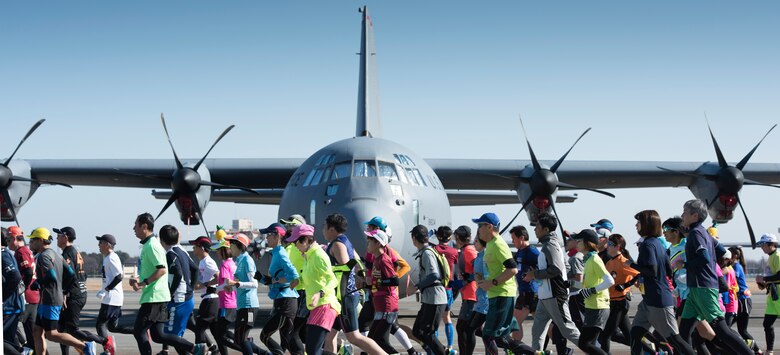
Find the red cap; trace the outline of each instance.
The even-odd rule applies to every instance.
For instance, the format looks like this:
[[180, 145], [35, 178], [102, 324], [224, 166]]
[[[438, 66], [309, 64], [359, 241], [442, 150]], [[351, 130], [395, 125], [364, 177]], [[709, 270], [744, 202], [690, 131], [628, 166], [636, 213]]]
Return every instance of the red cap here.
[[248, 247], [251, 241], [250, 238], [245, 235], [241, 233], [239, 233], [232, 236], [228, 239], [232, 242], [236, 242], [240, 243], [245, 246], [243, 247]]
[[19, 226], [12, 226], [8, 228], [8, 233], [9, 231], [10, 236], [15, 237], [19, 236], [23, 236], [24, 234], [22, 230]]

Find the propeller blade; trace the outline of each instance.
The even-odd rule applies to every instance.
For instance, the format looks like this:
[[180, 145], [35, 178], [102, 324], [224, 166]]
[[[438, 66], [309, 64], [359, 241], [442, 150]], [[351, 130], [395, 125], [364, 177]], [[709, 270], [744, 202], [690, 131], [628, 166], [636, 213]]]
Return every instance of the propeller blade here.
[[756, 249], [756, 242], [755, 235], [750, 222], [743, 206], [739, 197], [739, 195], [736, 195], [737, 201], [745, 219], [750, 237], [752, 249]]
[[776, 126], [777, 128], [777, 124], [776, 124], [772, 126], [762, 138], [750, 152], [735, 166], [740, 170], [742, 170], [754, 153], [758, 147], [768, 135]]
[[551, 172], [555, 173], [560, 166], [571, 151], [574, 147], [581, 139], [581, 138], [591, 130], [590, 126], [589, 128], [584, 131], [569, 149], [550, 169]]
[[528, 146], [534, 170], [540, 170], [541, 166], [538, 161], [532, 148], [529, 140], [527, 136], [526, 130], [523, 123], [522, 118], [519, 114], [519, 118], [523, 132], [526, 141]]
[[580, 189], [594, 192], [614, 198], [615, 198], [615, 195], [611, 193], [601, 190], [590, 188], [584, 187], [580, 187], [559, 181], [557, 185], [559, 188], [562, 187], [572, 189]]
[[553, 200], [552, 196], [548, 196], [549, 202], [550, 200], [550, 205], [555, 215], [557, 222], [558, 220], [558, 225], [561, 231], [561, 236], [563, 236], [564, 230], [560, 219], [555, 207], [554, 198]]
[[203, 218], [203, 215], [196, 194], [192, 194], [191, 197], [194, 205], [195, 211], [198, 216], [199, 220], [205, 231], [205, 236], [209, 238], [209, 234], [207, 226]]
[[769, 187], [780, 188], [780, 186], [771, 184], [764, 183], [752, 180], [746, 179], [744, 181], [744, 185], [749, 185], [764, 186]]
[[512, 224], [519, 215], [527, 206], [533, 199], [533, 195], [524, 202], [521, 208], [517, 213], [505, 226], [500, 232], [499, 234], [502, 235]]
[[45, 120], [46, 119], [41, 119], [35, 123], [28, 131], [27, 133], [21, 140], [14, 151], [13, 152], [2, 165], [7, 167], [7, 166], [22, 145], [31, 135]]
[[162, 113], [161, 114], [161, 118], [162, 124], [164, 128], [165, 134], [173, 153], [178, 170], [179, 169], [183, 168], [183, 166], [175, 150], [170, 137], [164, 117]]
[[23, 181], [27, 182], [36, 183], [40, 185], [44, 184], [53, 185], [63, 186], [65, 187], [72, 188], [72, 186], [68, 184], [56, 182], [45, 180], [32, 179], [18, 176], [12, 176], [11, 180], [14, 181]]
[[229, 185], [222, 184], [209, 181], [201, 181], [200, 184], [203, 185], [209, 186], [222, 189], [238, 189], [247, 192], [255, 194], [259, 196], [261, 194], [260, 193], [251, 189], [244, 187]]
[[708, 129], [711, 136], [718, 160], [719, 165], [721, 168], [725, 168], [729, 166], [725, 159], [713, 133], [706, 117], [706, 112], [705, 114], [705, 119], [707, 122]]
[[695, 173], [692, 173], [680, 171], [670, 169], [659, 166], [656, 167], [660, 169], [661, 170], [678, 174], [697, 178], [704, 178], [710, 180], [715, 180], [717, 176], [713, 175], [707, 175]]
[[200, 166], [219, 141], [231, 130], [235, 127], [235, 125], [231, 125], [225, 129], [212, 145], [210, 148], [197, 164], [192, 169], [197, 171]]
[[10, 210], [14, 217], [17, 226], [20, 226], [20, 223], [19, 223], [17, 214], [14, 207], [13, 202], [7, 189], [2, 189], [3, 199], [6, 204], [7, 204], [7, 208]]
[[155, 218], [156, 221], [179, 197], [179, 193], [175, 190], [171, 192], [173, 193], [172, 194], [168, 200], [165, 205]]
[[160, 180], [165, 181], [170, 181], [173, 179], [169, 176], [164, 177], [160, 176], [152, 175], [141, 174], [123, 171], [117, 168], [112, 169], [117, 173], [120, 174], [130, 176], [147, 178], [148, 179]]

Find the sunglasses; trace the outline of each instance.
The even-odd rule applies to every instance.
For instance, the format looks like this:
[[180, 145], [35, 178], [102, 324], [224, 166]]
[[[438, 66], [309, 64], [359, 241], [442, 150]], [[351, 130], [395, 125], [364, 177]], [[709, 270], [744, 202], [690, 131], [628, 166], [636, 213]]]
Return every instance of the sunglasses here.
[[664, 232], [674, 231], [678, 231], [677, 230], [676, 228], [672, 228], [667, 226], [664, 226], [663, 229]]
[[617, 246], [617, 244], [611, 241], [608, 241], [608, 246], [612, 246], [613, 247]]

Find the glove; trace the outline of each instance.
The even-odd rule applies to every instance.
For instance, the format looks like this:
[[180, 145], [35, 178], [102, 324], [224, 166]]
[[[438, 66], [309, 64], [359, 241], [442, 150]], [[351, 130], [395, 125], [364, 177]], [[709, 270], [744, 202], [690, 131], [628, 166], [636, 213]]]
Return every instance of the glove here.
[[616, 291], [621, 292], [625, 290], [626, 289], [626, 285], [624, 284], [618, 284], [620, 285], [616, 285], [615, 288]]
[[580, 291], [580, 295], [585, 299], [592, 295], [596, 294], [596, 292], [595, 288], [585, 288]]
[[101, 291], [97, 292], [96, 297], [101, 300], [102, 300], [107, 293], [105, 290], [99, 290]]
[[40, 289], [40, 285], [38, 281], [39, 280], [35, 280], [34, 282], [30, 284], [30, 290], [35, 291], [39, 291]]

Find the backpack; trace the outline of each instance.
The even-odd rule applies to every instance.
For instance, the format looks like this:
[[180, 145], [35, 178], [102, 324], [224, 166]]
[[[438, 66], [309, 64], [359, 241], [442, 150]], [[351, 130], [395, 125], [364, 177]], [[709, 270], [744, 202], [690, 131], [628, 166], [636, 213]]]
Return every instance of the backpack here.
[[435, 258], [437, 261], [441, 278], [441, 284], [446, 288], [449, 284], [451, 280], [451, 271], [445, 256], [437, 251], [437, 250], [431, 247], [426, 247], [425, 250], [429, 250], [434, 253]]

